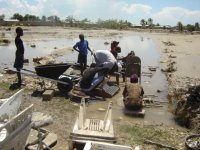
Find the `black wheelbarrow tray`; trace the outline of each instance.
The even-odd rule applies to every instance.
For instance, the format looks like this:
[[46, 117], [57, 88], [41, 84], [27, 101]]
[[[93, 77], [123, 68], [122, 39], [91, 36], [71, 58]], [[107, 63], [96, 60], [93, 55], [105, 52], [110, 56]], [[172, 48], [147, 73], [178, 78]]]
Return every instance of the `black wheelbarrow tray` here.
[[73, 82], [79, 78], [79, 76], [77, 75], [69, 75], [63, 74], [66, 70], [72, 66], [78, 67], [79, 65], [80, 64], [66, 63], [59, 63], [61, 64], [56, 64], [40, 65], [35, 67], [35, 70], [36, 72], [25, 69], [22, 69], [23, 71], [27, 71], [33, 73], [32, 75], [35, 76], [35, 75], [40, 78], [52, 81], [57, 83], [57, 86], [60, 91], [65, 93], [70, 91], [73, 87]]

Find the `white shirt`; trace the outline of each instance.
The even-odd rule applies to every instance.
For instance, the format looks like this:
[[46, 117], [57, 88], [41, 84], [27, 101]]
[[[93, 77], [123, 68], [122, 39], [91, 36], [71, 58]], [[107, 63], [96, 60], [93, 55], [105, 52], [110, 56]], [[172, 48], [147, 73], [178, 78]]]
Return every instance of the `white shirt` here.
[[114, 65], [117, 61], [111, 52], [107, 50], [96, 50], [94, 53], [94, 55], [95, 61], [97, 65], [104, 64], [102, 65], [106, 68], [112, 69]]

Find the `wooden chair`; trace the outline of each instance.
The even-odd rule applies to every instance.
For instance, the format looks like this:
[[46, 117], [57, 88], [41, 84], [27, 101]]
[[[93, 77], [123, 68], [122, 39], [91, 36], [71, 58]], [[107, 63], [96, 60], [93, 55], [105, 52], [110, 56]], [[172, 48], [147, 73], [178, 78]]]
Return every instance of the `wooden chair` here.
[[97, 141], [101, 142], [114, 143], [116, 142], [116, 137], [115, 139], [114, 133], [112, 121], [112, 103], [109, 103], [107, 111], [105, 115], [104, 120], [96, 119], [92, 119], [86, 118], [85, 101], [84, 97], [81, 102], [79, 113], [79, 114], [75, 123], [73, 130], [70, 134], [71, 142], [70, 147], [74, 148], [78, 145], [86, 145], [84, 144], [88, 141]]
[[127, 57], [124, 70], [123, 76], [123, 80], [124, 82], [126, 81], [126, 77], [129, 77], [133, 74], [137, 74], [139, 79], [139, 83], [141, 84], [141, 59], [137, 56], [135, 56], [131, 55]]

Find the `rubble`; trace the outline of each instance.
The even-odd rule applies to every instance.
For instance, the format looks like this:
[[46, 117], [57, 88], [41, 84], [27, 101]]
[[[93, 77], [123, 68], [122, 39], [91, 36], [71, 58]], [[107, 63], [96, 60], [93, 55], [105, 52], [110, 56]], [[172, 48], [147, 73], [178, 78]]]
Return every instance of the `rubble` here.
[[195, 78], [185, 77], [176, 76], [172, 73], [168, 73], [167, 79], [169, 84], [169, 88], [168, 97], [170, 103], [174, 104], [174, 112], [176, 121], [180, 124], [199, 133], [200, 131], [200, 80], [199, 78]]

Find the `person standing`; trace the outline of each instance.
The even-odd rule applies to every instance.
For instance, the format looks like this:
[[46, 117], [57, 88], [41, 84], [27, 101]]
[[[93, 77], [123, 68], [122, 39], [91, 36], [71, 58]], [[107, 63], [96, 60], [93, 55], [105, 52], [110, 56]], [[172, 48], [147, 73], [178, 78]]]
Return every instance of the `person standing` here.
[[23, 29], [21, 27], [17, 27], [16, 30], [16, 35], [17, 33], [15, 40], [15, 44], [17, 49], [16, 51], [16, 55], [14, 64], [14, 68], [16, 68], [17, 72], [18, 81], [17, 83], [18, 87], [21, 87], [22, 81], [21, 77], [21, 73], [20, 72], [23, 67], [24, 55], [24, 47], [23, 42], [20, 37], [23, 36]]
[[87, 63], [87, 59], [88, 49], [91, 53], [92, 54], [93, 54], [91, 49], [90, 49], [88, 41], [84, 39], [84, 35], [82, 34], [80, 34], [79, 37], [80, 41], [76, 43], [73, 47], [73, 49], [79, 52], [78, 59], [78, 63], [80, 63], [81, 67], [81, 74], [82, 76], [85, 69], [86, 69]]

